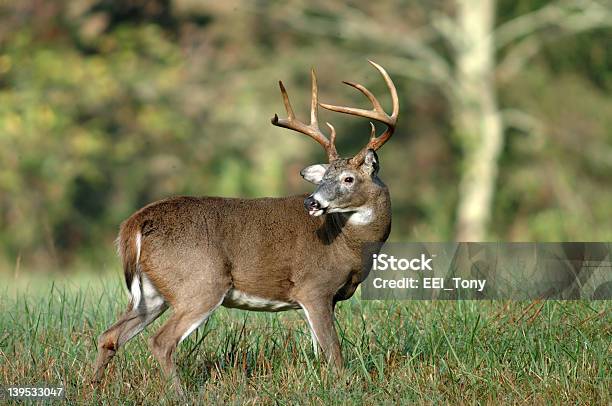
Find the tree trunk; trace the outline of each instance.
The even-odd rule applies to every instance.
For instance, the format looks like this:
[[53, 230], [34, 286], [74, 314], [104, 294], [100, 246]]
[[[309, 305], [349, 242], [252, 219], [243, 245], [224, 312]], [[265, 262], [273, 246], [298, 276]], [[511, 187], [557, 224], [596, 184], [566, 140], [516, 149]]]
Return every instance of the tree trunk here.
[[457, 21], [463, 40], [457, 56], [456, 77], [458, 88], [457, 96], [453, 103], [453, 111], [456, 131], [464, 154], [459, 187], [459, 198], [457, 210], [456, 241], [482, 241], [486, 239], [498, 169], [498, 158], [503, 145], [503, 131], [495, 87], [495, 51], [494, 36], [495, 0], [483, 0], [476, 4], [470, 0], [457, 0]]

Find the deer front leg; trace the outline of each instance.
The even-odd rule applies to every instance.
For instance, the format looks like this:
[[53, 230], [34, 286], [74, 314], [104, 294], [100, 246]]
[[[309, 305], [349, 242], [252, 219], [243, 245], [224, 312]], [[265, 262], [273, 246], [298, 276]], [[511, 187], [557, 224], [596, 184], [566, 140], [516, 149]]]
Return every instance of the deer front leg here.
[[338, 370], [342, 369], [343, 363], [340, 346], [334, 324], [333, 306], [331, 300], [325, 300], [302, 302], [300, 304], [303, 309], [313, 336], [317, 341], [323, 352], [328, 362]]

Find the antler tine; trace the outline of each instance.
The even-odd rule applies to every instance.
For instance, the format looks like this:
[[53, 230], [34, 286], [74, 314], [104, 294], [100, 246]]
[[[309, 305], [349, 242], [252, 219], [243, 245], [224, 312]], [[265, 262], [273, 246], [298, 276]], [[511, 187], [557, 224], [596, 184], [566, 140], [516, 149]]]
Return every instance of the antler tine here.
[[375, 135], [375, 128], [371, 122], [372, 134], [368, 143], [356, 156], [352, 158], [353, 162], [359, 164], [363, 162], [368, 149], [378, 150], [391, 137], [395, 129], [399, 112], [399, 100], [396, 88], [387, 72], [381, 66], [370, 60], [369, 63], [373, 65], [382, 75], [391, 94], [393, 106], [391, 116], [386, 113], [377, 99], [366, 87], [357, 83], [345, 81], [344, 83], [358, 90], [367, 97], [374, 107], [370, 110], [320, 103], [320, 106], [329, 110], [369, 118], [384, 123], [387, 127], [384, 133], [377, 137]]
[[311, 120], [310, 125], [319, 128], [318, 125], [318, 85], [316, 75], [313, 67], [311, 70], [311, 109], [310, 114]]
[[292, 107], [287, 93], [283, 83], [279, 80], [279, 85], [281, 92], [285, 108], [288, 115], [288, 119], [290, 120], [294, 120], [295, 119], [295, 115]]
[[309, 126], [296, 119], [294, 112], [290, 103], [288, 95], [282, 81], [279, 81], [279, 85], [285, 107], [288, 117], [287, 119], [280, 119], [276, 113], [270, 122], [274, 125], [302, 133], [310, 137], [319, 143], [325, 150], [330, 162], [339, 157], [335, 147], [335, 140], [336, 134], [335, 130], [331, 124], [327, 123], [331, 131], [330, 140], [323, 134], [318, 125], [318, 89], [316, 75], [313, 68], [311, 74], [312, 81], [311, 92], [311, 118]]
[[380, 121], [384, 121], [387, 116], [379, 102], [373, 94], [364, 86], [360, 84], [348, 81], [343, 81], [343, 83], [358, 90], [368, 98], [373, 105], [373, 109], [371, 110], [326, 104], [324, 103], [320, 103], [321, 106], [329, 110], [370, 118]]
[[328, 122], [326, 122], [326, 124], [330, 129], [331, 134], [330, 137], [330, 143], [335, 146], [336, 132], [335, 127], [334, 129], [333, 125]]
[[376, 137], [376, 129], [374, 123], [370, 122], [371, 129], [370, 140], [371, 141], [375, 139]]

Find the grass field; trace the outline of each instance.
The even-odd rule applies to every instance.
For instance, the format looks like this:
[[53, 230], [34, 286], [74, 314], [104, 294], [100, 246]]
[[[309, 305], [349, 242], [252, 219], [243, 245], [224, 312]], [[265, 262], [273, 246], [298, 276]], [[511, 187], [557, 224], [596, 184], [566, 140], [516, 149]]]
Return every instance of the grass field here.
[[[448, 403], [610, 404], [612, 344], [611, 302], [434, 302], [418, 301], [396, 302], [365, 302], [356, 297], [337, 307], [338, 327], [347, 368], [340, 376], [333, 373], [314, 357], [309, 332], [300, 312], [270, 314], [221, 309], [202, 327], [181, 344], [176, 356], [184, 385], [193, 403], [253, 404]], [[172, 404], [176, 402], [162, 377], [157, 363], [148, 350], [145, 339], [161, 325], [159, 320], [120, 350], [108, 369], [100, 388], [94, 389], [89, 383], [96, 351], [96, 338], [124, 308], [127, 298], [118, 272], [94, 276], [79, 274], [53, 281], [45, 276], [0, 276], [4, 286], [0, 289], [0, 384], [23, 385], [45, 382], [65, 385], [68, 401], [73, 404]]]

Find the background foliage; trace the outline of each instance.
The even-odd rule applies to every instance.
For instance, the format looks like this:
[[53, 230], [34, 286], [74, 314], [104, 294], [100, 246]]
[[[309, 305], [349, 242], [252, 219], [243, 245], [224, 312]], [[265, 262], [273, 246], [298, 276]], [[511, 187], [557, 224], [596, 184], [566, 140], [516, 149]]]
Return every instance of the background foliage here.
[[[298, 177], [300, 167], [324, 159], [319, 146], [303, 137], [271, 126], [268, 119], [275, 113], [284, 114], [276, 80], [285, 81], [298, 114], [307, 115], [310, 66], [317, 67], [322, 101], [365, 106], [363, 98], [340, 85], [342, 78], [362, 82], [389, 103], [383, 83], [365, 60], [370, 57], [388, 68], [401, 92], [401, 122], [392, 142], [380, 152], [383, 178], [393, 193], [394, 225], [392, 239], [432, 241], [453, 239], [462, 152], [454, 132], [449, 103], [440, 85], [406, 74], [409, 66], [402, 54], [405, 44], [388, 38], [416, 38], [438, 12], [453, 13], [451, 1], [327, 2], [147, 0], [110, 1], [106, 0], [0, 1], [0, 254], [4, 268], [13, 269], [16, 263], [51, 268], [110, 257], [118, 224], [138, 207], [157, 199], [176, 194], [239, 196], [277, 196], [308, 191], [310, 187]], [[498, 84], [499, 105], [526, 112], [537, 120], [536, 129], [510, 128], [501, 156], [488, 239], [514, 241], [611, 240], [610, 208], [612, 204], [612, 53], [610, 28], [601, 28], [549, 41], [511, 81]], [[367, 139], [369, 125], [363, 120], [320, 112], [338, 128], [338, 149], [344, 156], [356, 152]], [[549, 2], [499, 0], [496, 17], [500, 23], [537, 9]], [[436, 41], [431, 45], [452, 64], [446, 45]], [[358, 30], [363, 17], [379, 29], [370, 32]]]

